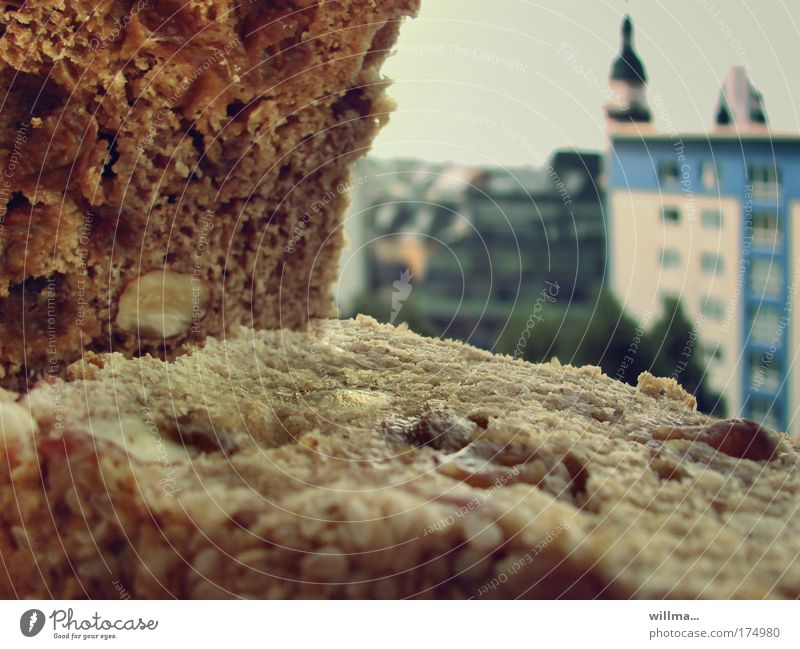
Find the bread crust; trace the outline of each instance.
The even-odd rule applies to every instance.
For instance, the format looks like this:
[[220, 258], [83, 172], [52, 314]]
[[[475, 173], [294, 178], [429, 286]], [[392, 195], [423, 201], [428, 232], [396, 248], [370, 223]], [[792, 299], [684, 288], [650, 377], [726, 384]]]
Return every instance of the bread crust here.
[[417, 0], [335, 0], [256, 0], [236, 3], [225, 0], [130, 0], [109, 2], [29, 0], [0, 9], [0, 174], [0, 385], [21, 391], [43, 376], [57, 376], [85, 350], [174, 357], [183, 345], [239, 325], [300, 328], [311, 318], [332, 315], [331, 291], [342, 243], [341, 217], [347, 205], [351, 163], [365, 153], [391, 108], [379, 70], [393, 43], [401, 19], [416, 12]]

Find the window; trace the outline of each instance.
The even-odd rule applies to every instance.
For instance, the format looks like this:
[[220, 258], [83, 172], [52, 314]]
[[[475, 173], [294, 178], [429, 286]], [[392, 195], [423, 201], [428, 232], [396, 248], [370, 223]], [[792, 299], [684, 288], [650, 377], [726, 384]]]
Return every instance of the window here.
[[723, 301], [717, 298], [708, 296], [704, 299], [701, 298], [701, 313], [708, 318], [715, 320], [723, 320], [725, 315], [725, 307]]
[[668, 223], [679, 223], [681, 215], [680, 214], [680, 210], [676, 207], [662, 206], [662, 221]]
[[762, 397], [752, 397], [749, 403], [749, 417], [765, 426], [775, 429], [781, 428], [780, 423], [780, 408], [778, 403], [773, 403], [772, 400]]
[[767, 297], [776, 297], [780, 296], [782, 288], [781, 273], [780, 267], [769, 259], [753, 258], [750, 267], [750, 287], [752, 292], [756, 298]]
[[724, 261], [720, 256], [714, 253], [705, 252], [700, 255], [701, 271], [706, 274], [722, 274], [724, 267]]
[[753, 193], [764, 196], [776, 196], [780, 187], [780, 173], [774, 164], [752, 164], [748, 166], [748, 179], [753, 187]]
[[705, 160], [700, 163], [700, 182], [705, 189], [716, 189], [719, 185], [720, 177], [719, 170], [712, 160]]
[[720, 229], [722, 226], [722, 212], [718, 209], [707, 209], [702, 211], [701, 217], [701, 221], [704, 228], [713, 229]]
[[764, 391], [772, 392], [776, 392], [781, 388], [782, 379], [779, 362], [777, 358], [770, 358], [765, 355], [755, 353], [750, 356], [750, 381], [753, 388]]
[[780, 323], [780, 319], [779, 312], [774, 307], [761, 306], [756, 309], [752, 317], [752, 326], [751, 335], [754, 341], [763, 344], [769, 344], [778, 334]]
[[680, 172], [677, 163], [672, 160], [664, 160], [659, 163], [658, 168], [658, 175], [659, 181], [663, 184], [678, 184], [680, 180]]
[[775, 212], [759, 211], [753, 213], [752, 220], [753, 241], [754, 245], [761, 247], [774, 248], [779, 246], [781, 242], [778, 224], [778, 217]]
[[703, 351], [703, 355], [707, 363], [714, 361], [720, 362], [724, 358], [723, 349], [719, 343], [714, 343], [712, 344], [703, 344], [702, 351]]
[[661, 254], [661, 266], [664, 268], [675, 268], [681, 266], [681, 255], [679, 250], [672, 248], [663, 248]]

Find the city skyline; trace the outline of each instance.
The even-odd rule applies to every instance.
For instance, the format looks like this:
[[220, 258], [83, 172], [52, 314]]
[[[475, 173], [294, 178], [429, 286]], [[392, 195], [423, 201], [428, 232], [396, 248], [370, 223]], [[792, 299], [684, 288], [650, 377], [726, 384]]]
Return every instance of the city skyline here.
[[612, 2], [591, 3], [512, 0], [477, 6], [447, 0], [425, 4], [419, 18], [406, 26], [384, 72], [396, 81], [389, 93], [398, 101], [398, 109], [376, 141], [372, 154], [379, 158], [407, 157], [472, 164], [542, 164], [556, 148], [570, 147], [582, 150], [604, 150], [608, 143], [602, 106], [609, 100], [608, 73], [620, 43], [620, 24], [625, 13], [630, 13], [636, 26], [635, 44], [648, 70], [650, 99], [657, 131], [706, 132], [712, 125], [720, 89], [731, 66], [744, 65], [757, 88], [763, 93], [771, 128], [775, 132], [800, 132], [800, 90], [792, 84], [785, 64], [793, 60], [795, 44], [800, 36], [800, 8], [790, 8], [782, 1], [770, 5], [771, 11], [757, 14], [742, 1], [719, 7], [707, 0], [681, 0], [672, 3]]

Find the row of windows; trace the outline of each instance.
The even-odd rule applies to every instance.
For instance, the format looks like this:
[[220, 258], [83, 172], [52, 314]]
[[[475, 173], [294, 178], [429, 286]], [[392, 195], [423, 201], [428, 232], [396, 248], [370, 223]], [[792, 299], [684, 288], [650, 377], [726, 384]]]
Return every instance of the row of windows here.
[[[781, 320], [781, 312], [775, 307], [761, 305], [751, 315], [751, 338], [755, 342], [767, 345], [780, 335], [781, 327], [785, 324]], [[720, 321], [724, 319], [726, 312], [725, 302], [720, 298], [712, 296], [706, 296], [700, 300], [700, 312], [706, 317], [713, 320]]]
[[755, 246], [769, 248], [777, 248], [782, 242], [778, 216], [775, 212], [761, 211], [754, 211], [752, 215], [751, 225], [752, 229], [752, 241]]
[[781, 429], [780, 418], [780, 404], [774, 403], [769, 398], [752, 396], [748, 404], [749, 412], [748, 417], [770, 428], [777, 429]]
[[781, 320], [781, 313], [777, 308], [762, 305], [757, 308], [751, 316], [751, 321], [752, 325], [750, 334], [752, 341], [763, 344], [768, 344], [780, 336], [784, 324]]
[[[781, 333], [781, 328], [786, 325], [781, 319], [781, 313], [777, 308], [762, 305], [751, 315], [750, 324], [750, 336], [752, 341], [764, 345], [770, 345]], [[724, 320], [726, 313], [726, 304], [724, 300], [714, 296], [707, 296], [700, 299], [700, 311], [703, 316], [711, 320], [720, 321]]]
[[[704, 228], [713, 229], [722, 229], [723, 219], [721, 211], [717, 209], [704, 209], [701, 214], [701, 222]], [[677, 224], [681, 222], [682, 216], [681, 211], [678, 207], [672, 206], [662, 206], [661, 217], [663, 222], [673, 224]]]
[[[674, 185], [683, 182], [688, 184], [692, 184], [693, 180], [690, 173], [685, 166], [679, 166], [676, 160], [669, 159], [660, 161], [658, 167], [658, 178], [660, 183], [666, 185]], [[719, 187], [721, 180], [721, 176], [719, 168], [710, 160], [702, 160], [699, 165], [699, 172], [698, 176], [701, 184], [705, 189], [712, 190]]]
[[782, 385], [784, 378], [781, 367], [779, 358], [771, 358], [759, 353], [751, 353], [749, 361], [749, 376], [752, 387], [762, 391], [773, 392], [779, 391]]
[[[777, 213], [770, 211], [753, 211], [748, 226], [749, 231], [748, 235], [751, 239], [754, 246], [766, 249], [776, 249], [782, 245], [782, 233], [780, 227], [780, 223]], [[706, 209], [701, 212], [701, 222], [704, 229], [719, 230], [723, 225], [723, 216], [721, 211], [717, 209]], [[680, 209], [674, 206], [663, 206], [661, 210], [661, 218], [663, 223], [676, 225], [681, 222], [682, 216]]]
[[[700, 256], [701, 271], [705, 274], [714, 275], [719, 275], [723, 274], [725, 266], [724, 260], [719, 254], [708, 252], [703, 252]], [[682, 264], [682, 255], [679, 249], [671, 247], [662, 248], [660, 261], [662, 268], [668, 269], [673, 268], [679, 268]]]
[[[751, 288], [756, 298], [767, 297], [780, 297], [782, 285], [780, 274], [772, 265], [769, 260], [753, 260], [750, 281]], [[757, 342], [768, 343], [775, 337], [779, 327], [781, 314], [778, 309], [770, 305], [761, 305], [751, 318], [752, 326], [752, 337]], [[707, 318], [721, 322], [725, 317], [726, 307], [724, 300], [713, 296], [705, 296], [700, 303], [700, 312]], [[674, 256], [679, 254], [675, 249], [664, 249], [662, 257], [662, 263], [666, 261], [674, 263]], [[712, 264], [712, 256], [719, 265], [722, 259], [714, 255], [707, 257], [709, 268]]]
[[753, 187], [753, 193], [759, 195], [771, 196], [776, 196], [780, 190], [781, 182], [781, 175], [780, 170], [773, 164], [752, 164], [747, 166], [747, 178]]
[[757, 258], [753, 258], [750, 263], [750, 280], [749, 284], [752, 294], [757, 298], [765, 297], [770, 298], [780, 297], [782, 294], [783, 285], [780, 267], [770, 259]]
[[[773, 164], [767, 163], [749, 164], [747, 170], [747, 180], [752, 184], [754, 194], [774, 196], [779, 191], [781, 183], [781, 171]], [[659, 162], [657, 170], [659, 182], [664, 185], [676, 185], [682, 182], [689, 184], [693, 183], [690, 167], [680, 166], [676, 160], [667, 159]], [[698, 177], [700, 185], [707, 190], [713, 190], [719, 188], [722, 179], [719, 167], [711, 160], [704, 160], [699, 163]]]
[[703, 299], [701, 297], [701, 313], [706, 317], [713, 320], [720, 321], [724, 319], [726, 310], [725, 303], [720, 299], [712, 296], [708, 296]]
[[[760, 247], [777, 247], [781, 242], [781, 235], [778, 216], [775, 211], [753, 211], [748, 226], [752, 233], [753, 243]], [[707, 229], [721, 229], [723, 225], [723, 215], [719, 209], [704, 209], [701, 213], [701, 225]], [[666, 205], [661, 208], [661, 218], [664, 223], [671, 224], [679, 224], [683, 218], [679, 207]]]

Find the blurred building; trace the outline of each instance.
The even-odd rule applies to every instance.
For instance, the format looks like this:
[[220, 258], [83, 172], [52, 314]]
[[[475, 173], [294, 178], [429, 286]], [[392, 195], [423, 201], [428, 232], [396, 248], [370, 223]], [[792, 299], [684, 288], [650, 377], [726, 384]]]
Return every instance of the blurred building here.
[[[733, 67], [724, 84], [714, 114], [714, 129], [704, 133], [657, 132], [652, 125], [644, 93], [646, 70], [633, 47], [633, 25], [625, 18], [622, 51], [612, 66], [611, 83], [621, 99], [606, 106], [610, 146], [608, 154], [609, 264], [612, 287], [626, 308], [635, 315], [658, 312], [664, 296], [677, 296], [696, 325], [697, 339], [686, 342], [703, 346], [710, 387], [724, 396], [729, 414], [750, 417], [777, 428], [797, 432], [794, 414], [800, 404], [800, 377], [793, 376], [794, 352], [800, 339], [800, 321], [792, 317], [800, 260], [800, 135], [777, 133], [769, 129], [761, 95], [755, 90], [743, 67]], [[680, 380], [681, 358], [676, 358], [675, 377]], [[635, 100], [626, 106], [625, 97]]]
[[514, 312], [529, 312], [548, 282], [559, 285], [558, 298], [566, 303], [589, 299], [603, 280], [605, 268], [605, 235], [600, 154], [559, 150], [543, 167], [509, 168], [430, 164], [419, 161], [393, 161], [365, 160], [356, 170], [372, 179], [356, 188], [355, 209], [363, 227], [360, 242], [344, 253], [343, 265], [358, 247], [366, 262], [365, 287], [391, 320], [396, 310], [384, 293], [408, 292], [416, 315], [430, 324], [431, 333], [464, 340], [490, 349]]

